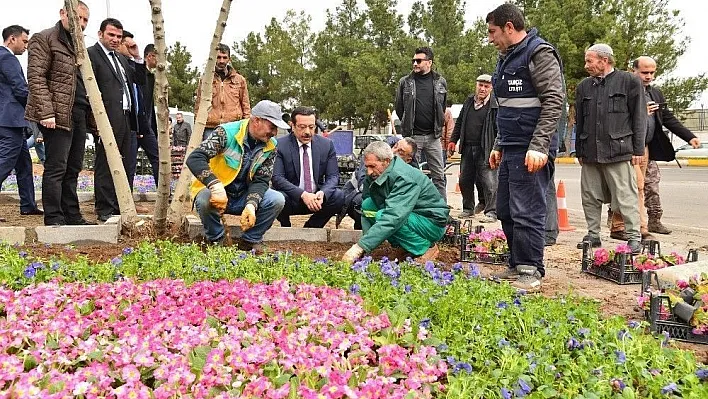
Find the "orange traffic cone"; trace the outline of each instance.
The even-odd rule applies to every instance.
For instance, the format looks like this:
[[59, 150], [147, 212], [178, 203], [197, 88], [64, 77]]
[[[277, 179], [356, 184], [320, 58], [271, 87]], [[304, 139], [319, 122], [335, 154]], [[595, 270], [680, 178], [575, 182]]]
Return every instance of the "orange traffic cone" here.
[[560, 179], [557, 189], [557, 197], [558, 219], [559, 231], [574, 231], [575, 227], [571, 226], [569, 223], [564, 182]]
[[460, 173], [458, 173], [458, 182], [456, 183], [455, 192], [456, 193], [461, 193], [460, 184], [459, 186], [459, 181]]

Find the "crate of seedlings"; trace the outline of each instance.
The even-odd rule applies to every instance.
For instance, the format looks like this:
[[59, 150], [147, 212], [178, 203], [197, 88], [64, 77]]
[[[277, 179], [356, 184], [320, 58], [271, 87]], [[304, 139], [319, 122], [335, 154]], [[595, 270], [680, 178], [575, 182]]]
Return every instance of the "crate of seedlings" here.
[[464, 235], [469, 235], [472, 228], [471, 220], [466, 220], [461, 222], [459, 219], [449, 218], [443, 238], [440, 241], [441, 244], [453, 246], [459, 246], [461, 242], [461, 237]]
[[501, 229], [486, 231], [483, 226], [477, 226], [473, 232], [461, 236], [460, 251], [460, 260], [464, 262], [469, 262], [495, 264], [507, 264], [509, 259], [509, 249], [505, 234]]
[[708, 279], [702, 278], [693, 279], [688, 283], [683, 282], [676, 290], [668, 290], [663, 293], [659, 293], [650, 297], [649, 318], [650, 327], [653, 332], [662, 334], [666, 333], [671, 338], [682, 341], [701, 344], [708, 344], [708, 305], [703, 301], [708, 295], [699, 293], [708, 290]]
[[[632, 284], [642, 284], [642, 269], [635, 267], [635, 256], [632, 255], [629, 246], [625, 244], [618, 245], [614, 250], [610, 250], [603, 248], [599, 248], [593, 251], [589, 241], [585, 241], [580, 245], [583, 251], [581, 271], [611, 281], [621, 285]], [[641, 254], [650, 254], [655, 257], [658, 252], [660, 257], [660, 244], [656, 241], [647, 241], [642, 244]]]

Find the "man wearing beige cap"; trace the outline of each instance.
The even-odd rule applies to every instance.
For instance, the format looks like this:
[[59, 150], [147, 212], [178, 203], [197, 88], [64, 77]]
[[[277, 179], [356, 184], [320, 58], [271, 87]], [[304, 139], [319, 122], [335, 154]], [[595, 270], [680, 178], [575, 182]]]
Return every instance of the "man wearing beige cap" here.
[[628, 72], [615, 70], [613, 49], [607, 44], [595, 44], [585, 51], [585, 68], [590, 76], [582, 81], [576, 88], [576, 154], [581, 165], [581, 197], [589, 233], [582, 240], [591, 242], [593, 247], [602, 246], [599, 235], [603, 203], [611, 202], [611, 209], [621, 212], [625, 225], [628, 245], [633, 253], [640, 253], [640, 223], [638, 189], [635, 168], [644, 160], [647, 125], [647, 112], [645, 94], [639, 78]]
[[272, 101], [262, 100], [252, 109], [250, 118], [220, 125], [191, 153], [186, 163], [196, 179], [191, 186], [191, 195], [205, 230], [205, 235], [208, 242], [218, 244], [222, 242], [225, 236], [225, 231], [221, 219], [223, 213], [241, 215], [241, 227], [244, 233], [238, 241], [238, 249], [261, 251], [262, 238], [285, 205], [284, 195], [279, 192], [269, 188], [275, 162], [277, 142], [274, 138], [279, 128], [284, 129], [290, 128], [282, 119], [282, 112], [280, 106]]
[[466, 99], [458, 117], [447, 149], [449, 153], [454, 152], [458, 140], [461, 157], [459, 182], [462, 195], [463, 210], [459, 218], [473, 218], [475, 208], [474, 189], [476, 184], [480, 185], [482, 197], [478, 201], [485, 204], [484, 216], [479, 222], [486, 223], [493, 223], [497, 221], [496, 212], [497, 172], [491, 168], [488, 161], [490, 152], [492, 151], [497, 134], [497, 126], [496, 121], [498, 106], [495, 99], [491, 95], [492, 90], [491, 75], [483, 74], [476, 78], [475, 93]]

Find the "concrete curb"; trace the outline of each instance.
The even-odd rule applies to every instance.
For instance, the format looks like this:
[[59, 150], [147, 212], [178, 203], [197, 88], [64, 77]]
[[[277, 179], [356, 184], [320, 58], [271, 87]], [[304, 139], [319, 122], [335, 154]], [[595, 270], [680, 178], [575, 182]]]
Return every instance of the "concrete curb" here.
[[117, 216], [112, 218], [104, 224], [99, 225], [77, 226], [71, 226], [67, 225], [59, 226], [40, 226], [32, 228], [18, 227], [0, 227], [0, 240], [10, 244], [18, 244], [20, 245], [37, 243], [68, 245], [66, 244], [80, 245], [103, 244], [117, 244], [121, 232], [120, 217]]
[[[343, 230], [326, 228], [293, 228], [273, 227], [266, 232], [263, 238], [265, 242], [292, 241], [322, 242], [343, 243], [355, 243], [361, 236], [361, 231], [344, 229]], [[200, 239], [204, 237], [204, 231], [200, 219], [194, 215], [187, 215], [185, 219], [185, 228], [190, 239]], [[232, 215], [227, 215], [227, 224], [230, 228], [230, 234], [232, 238], [239, 238], [242, 234], [240, 227]]]
[[[682, 167], [688, 166], [693, 167], [708, 167], [708, 159], [702, 158], [690, 158], [688, 159], [679, 159], [676, 161], [657, 161], [657, 165], [665, 167], [675, 167], [679, 166], [678, 163]], [[555, 163], [558, 164], [579, 164], [578, 159], [573, 157], [562, 157], [560, 158], [556, 158]]]

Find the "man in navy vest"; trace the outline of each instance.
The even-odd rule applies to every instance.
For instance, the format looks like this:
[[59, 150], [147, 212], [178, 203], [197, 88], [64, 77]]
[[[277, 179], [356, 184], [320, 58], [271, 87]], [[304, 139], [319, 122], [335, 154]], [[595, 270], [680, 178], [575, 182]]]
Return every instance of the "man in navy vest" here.
[[502, 224], [510, 248], [509, 269], [495, 277], [505, 280], [512, 280], [512, 286], [529, 291], [539, 289], [545, 272], [543, 261], [544, 254], [546, 211], [546, 195], [551, 175], [549, 157], [554, 160], [557, 149], [557, 124], [561, 114], [564, 97], [561, 61], [555, 49], [538, 35], [535, 28], [526, 33], [523, 13], [514, 5], [507, 3], [498, 7], [487, 15], [489, 41], [499, 50], [499, 59], [492, 80], [495, 95], [499, 105], [497, 120], [498, 132], [494, 147], [489, 156], [490, 167], [499, 169], [497, 201], [497, 215]]

